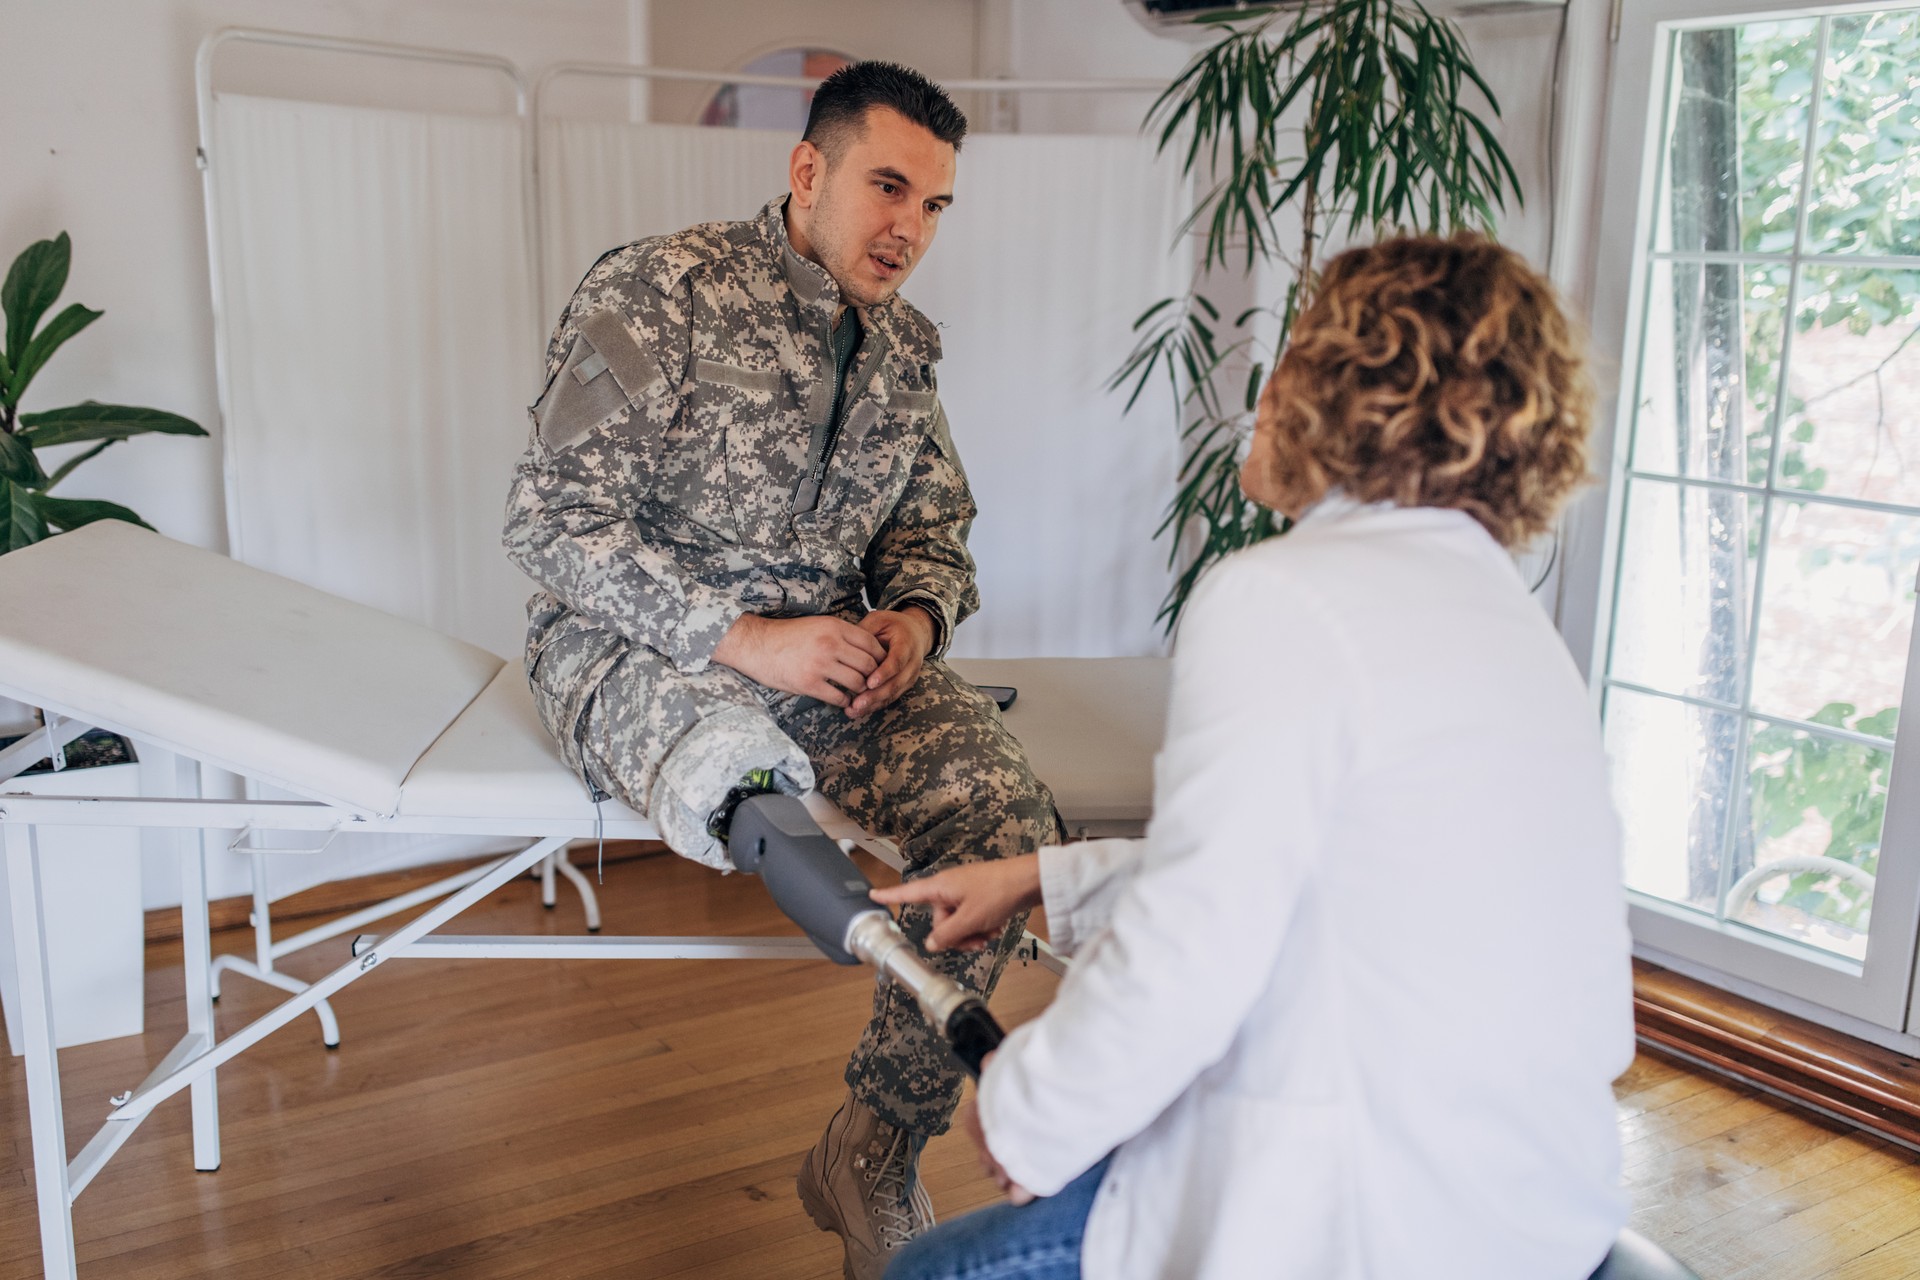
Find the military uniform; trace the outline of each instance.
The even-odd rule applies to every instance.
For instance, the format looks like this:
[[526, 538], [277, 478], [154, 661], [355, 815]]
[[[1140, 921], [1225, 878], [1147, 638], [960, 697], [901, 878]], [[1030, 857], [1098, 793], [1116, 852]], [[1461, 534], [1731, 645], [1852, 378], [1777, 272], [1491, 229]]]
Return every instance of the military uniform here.
[[[706, 830], [714, 812], [749, 770], [770, 769], [782, 790], [818, 788], [865, 828], [896, 840], [914, 877], [968, 860], [1024, 854], [1057, 837], [1052, 802], [989, 701], [940, 662], [956, 625], [979, 605], [965, 536], [976, 511], [936, 394], [939, 335], [928, 320], [901, 298], [859, 312], [864, 338], [838, 398], [828, 337], [842, 298], [832, 277], [788, 242], [782, 197], [749, 222], [705, 224], [609, 252], [585, 276], [554, 333], [528, 451], [515, 472], [504, 535], [510, 557], [546, 589], [530, 601], [526, 666], [542, 721], [585, 783], [646, 813], [680, 854], [724, 869], [725, 850]], [[856, 723], [839, 709], [770, 689], [710, 659], [742, 612], [778, 617], [831, 614], [852, 622], [873, 609], [923, 608], [935, 622], [935, 643], [918, 680], [896, 701]], [[924, 1135], [944, 1130], [960, 1078], [908, 999], [888, 983], [846, 1074], [856, 1098], [895, 1124]], [[940, 967], [977, 990], [989, 992], [1019, 931], [1016, 921], [997, 950], [939, 958]], [[925, 909], [909, 908], [901, 920], [918, 942], [930, 926]]]

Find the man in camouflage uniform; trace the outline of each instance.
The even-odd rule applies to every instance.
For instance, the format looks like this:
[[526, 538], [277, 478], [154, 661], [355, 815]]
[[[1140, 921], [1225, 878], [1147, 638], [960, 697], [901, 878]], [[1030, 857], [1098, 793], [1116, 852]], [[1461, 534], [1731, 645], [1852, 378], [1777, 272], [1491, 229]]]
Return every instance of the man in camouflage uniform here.
[[[790, 167], [790, 192], [749, 222], [704, 225], [609, 252], [584, 277], [553, 336], [530, 447], [514, 475], [505, 539], [511, 558], [546, 588], [532, 600], [526, 662], [540, 714], [566, 760], [590, 786], [648, 814], [680, 854], [724, 869], [724, 828], [733, 803], [753, 790], [821, 791], [867, 829], [896, 840], [914, 877], [972, 859], [1021, 855], [1057, 837], [1052, 805], [990, 701], [940, 662], [957, 624], [979, 604], [965, 536], [976, 511], [936, 394], [937, 331], [895, 292], [930, 243], [949, 194], [965, 120], [942, 91], [908, 69], [866, 62], [843, 70], [821, 87]], [[908, 997], [886, 984], [845, 1074], [851, 1093], [802, 1167], [799, 1194], [817, 1223], [844, 1236], [848, 1277], [878, 1276], [892, 1250], [932, 1220], [914, 1165], [927, 1137], [945, 1130], [960, 1088], [959, 1073]], [[977, 991], [990, 992], [1020, 931], [1016, 921], [994, 950], [937, 957], [940, 968]], [[924, 940], [930, 918], [917, 907], [901, 916], [909, 936]]]

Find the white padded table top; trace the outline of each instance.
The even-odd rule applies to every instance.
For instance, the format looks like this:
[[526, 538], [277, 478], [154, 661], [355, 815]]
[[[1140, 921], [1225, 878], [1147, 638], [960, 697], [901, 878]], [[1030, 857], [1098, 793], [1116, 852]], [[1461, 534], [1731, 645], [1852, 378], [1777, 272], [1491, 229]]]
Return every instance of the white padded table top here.
[[[121, 522], [102, 521], [0, 558], [0, 694], [136, 737], [312, 799], [377, 816], [580, 820], [594, 808], [542, 729], [520, 667], [442, 633]], [[1163, 735], [1169, 663], [1155, 658], [1092, 659], [1033, 658], [956, 660], [954, 668], [974, 683], [1016, 686], [1021, 695], [1005, 717], [1069, 824], [1145, 821], [1151, 809], [1152, 761]], [[645, 821], [614, 800], [601, 806], [609, 827]]]
[[[1050, 785], [1069, 828], [1084, 822], [1144, 822], [1150, 812], [1152, 761], [1164, 731], [1168, 663], [1163, 659], [1079, 659], [956, 660], [954, 669], [975, 683], [1013, 685], [1021, 691], [1005, 722], [1027, 748], [1039, 776]], [[577, 820], [591, 818], [594, 810], [581, 784], [566, 770], [536, 714], [528, 684], [518, 665], [509, 663], [421, 760], [405, 780], [399, 810], [400, 816]], [[601, 806], [606, 824], [645, 822], [635, 812], [611, 798]]]
[[[508, 663], [414, 767], [404, 782], [398, 814], [404, 817], [453, 817], [552, 820], [593, 820], [596, 811], [582, 782], [565, 767], [554, 743], [538, 719], [527, 679], [519, 663]], [[606, 824], [646, 823], [646, 819], [611, 797], [600, 805], [600, 816]]]
[[949, 665], [974, 684], [1013, 686], [1019, 694], [1004, 715], [1006, 726], [1024, 746], [1037, 776], [1049, 786], [1070, 833], [1077, 824], [1096, 822], [1145, 823], [1151, 812], [1154, 758], [1164, 738], [1171, 668], [1169, 659], [1149, 658], [1073, 658], [955, 659]]
[[369, 815], [391, 815], [412, 766], [503, 667], [498, 656], [427, 628], [119, 521], [105, 520], [0, 557], [0, 694], [135, 737], [299, 794]]

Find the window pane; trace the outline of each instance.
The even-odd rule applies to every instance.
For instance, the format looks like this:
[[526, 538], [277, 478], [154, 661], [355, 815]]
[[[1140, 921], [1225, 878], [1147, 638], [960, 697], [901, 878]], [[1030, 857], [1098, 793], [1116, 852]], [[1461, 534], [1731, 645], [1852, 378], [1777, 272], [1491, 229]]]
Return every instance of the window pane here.
[[1783, 254], [1793, 247], [1818, 44], [1818, 20], [1805, 19], [1684, 33], [1676, 44], [1674, 72], [1679, 81], [1670, 99], [1662, 206], [1656, 228], [1655, 249], [1685, 252], [1740, 250]]
[[1634, 431], [1633, 466], [1639, 470], [1757, 485], [1765, 483], [1769, 467], [1770, 416], [1776, 391], [1788, 301], [1789, 270], [1782, 264], [1735, 265], [1663, 261], [1652, 264], [1645, 313], [1638, 404]]
[[1611, 687], [1605, 702], [1605, 738], [1615, 802], [1624, 828], [1626, 881], [1629, 887], [1660, 898], [1711, 912], [1717, 910], [1730, 795], [1734, 794], [1739, 750], [1739, 716]]
[[1920, 341], [1914, 341], [1920, 320], [1920, 271], [1805, 267], [1797, 310], [1779, 476], [1781, 487], [1920, 506]]
[[1832, 19], [1822, 93], [1807, 248], [1811, 253], [1920, 254], [1920, 11], [1906, 10]]
[[[1905, 684], [1920, 561], [1920, 249], [1920, 6], [1873, 15], [1758, 22], [1677, 33], [1668, 70], [1658, 192], [1631, 376], [1633, 419], [1604, 690], [1604, 732], [1625, 834], [1627, 883], [1640, 893], [1856, 960], [1864, 958], [1896, 723]], [[1876, 266], [1864, 256], [1913, 255], [1912, 270]]]
[[1860, 729], [1861, 717], [1875, 717], [1900, 703], [1913, 615], [1916, 567], [1920, 567], [1920, 519], [1796, 500], [1775, 502], [1761, 600], [1753, 692], [1753, 709], [1769, 714]]
[[[1737, 869], [1752, 866], [1733, 881], [1726, 906], [1726, 917], [1862, 961], [1865, 956], [1874, 875], [1877, 867], [1891, 753], [1862, 744], [1756, 722], [1750, 750], [1748, 816], [1735, 853]], [[1891, 734], [1893, 711], [1873, 726]]]
[[1621, 575], [1608, 674], [1660, 690], [1739, 704], [1744, 694], [1754, 565], [1758, 546], [1761, 504], [1759, 496], [1637, 479], [1630, 482], [1626, 501]]

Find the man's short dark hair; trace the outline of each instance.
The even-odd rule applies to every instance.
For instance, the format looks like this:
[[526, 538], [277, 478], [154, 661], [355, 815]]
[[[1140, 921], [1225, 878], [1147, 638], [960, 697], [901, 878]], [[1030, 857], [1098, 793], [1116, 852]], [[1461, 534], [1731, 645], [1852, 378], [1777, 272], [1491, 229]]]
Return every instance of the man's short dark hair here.
[[969, 126], [965, 117], [943, 89], [909, 67], [883, 61], [862, 61], [845, 66], [828, 77], [814, 93], [803, 140], [811, 142], [827, 157], [829, 165], [836, 164], [847, 148], [864, 133], [866, 112], [873, 106], [891, 109], [958, 150]]

